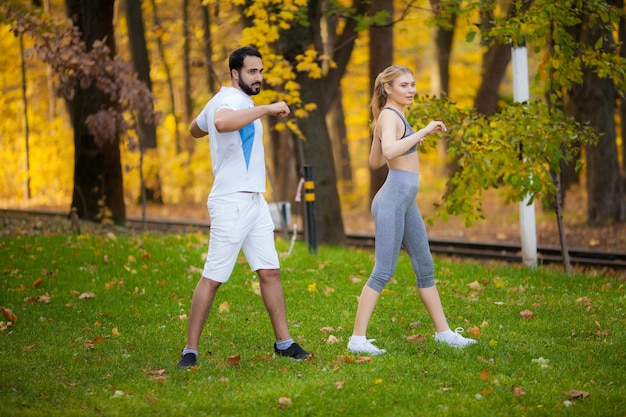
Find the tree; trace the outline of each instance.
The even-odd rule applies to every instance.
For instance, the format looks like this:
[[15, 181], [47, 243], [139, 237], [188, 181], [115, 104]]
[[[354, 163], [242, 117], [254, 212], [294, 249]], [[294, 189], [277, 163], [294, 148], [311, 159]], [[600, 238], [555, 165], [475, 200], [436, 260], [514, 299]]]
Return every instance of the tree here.
[[17, 35], [26, 34], [35, 40], [34, 49], [41, 60], [49, 64], [58, 78], [57, 93], [67, 100], [74, 129], [75, 156], [74, 167], [74, 192], [72, 206], [81, 218], [89, 220], [110, 220], [123, 225], [125, 218], [125, 209], [120, 158], [120, 138], [125, 135], [133, 142], [129, 134], [137, 128], [133, 120], [127, 121], [124, 114], [139, 111], [147, 122], [152, 122], [154, 115], [152, 96], [144, 84], [136, 78], [128, 64], [116, 57], [112, 58], [114, 47], [112, 32], [113, 1], [88, 2], [73, 0], [67, 2], [67, 10], [74, 25], [56, 24], [18, 2], [10, 2], [7, 7], [0, 8], [0, 20], [12, 22], [12, 31]]
[[[317, 228], [316, 234], [320, 243], [345, 245], [345, 233], [341, 216], [337, 216], [341, 211], [337, 189], [337, 184], [333, 153], [325, 117], [326, 108], [326, 102], [331, 100], [337, 86], [333, 86], [333, 91], [324, 85], [324, 80], [320, 77], [312, 78], [308, 72], [298, 71], [295, 80], [300, 87], [300, 97], [304, 103], [316, 103], [316, 107], [308, 112], [307, 117], [298, 119], [298, 125], [304, 137], [301, 144], [304, 158], [303, 164], [312, 166], [315, 183], [315, 207], [317, 216], [316, 221]], [[280, 42], [283, 55], [295, 69], [298, 65], [299, 57], [305, 56], [312, 46], [318, 51], [322, 50], [320, 30], [319, 24], [321, 15], [321, 1], [311, 0], [307, 2], [307, 15], [305, 20], [296, 21], [285, 33]], [[299, 173], [303, 167], [299, 166]]]
[[[382, 14], [382, 20], [381, 24], [373, 25], [369, 28], [369, 51], [370, 57], [369, 66], [370, 82], [369, 89], [371, 98], [373, 93], [375, 77], [387, 67], [393, 63], [393, 28], [392, 24], [394, 8], [393, 10], [393, 0], [374, 0], [371, 5], [370, 13], [373, 15], [378, 14]], [[370, 176], [369, 199], [371, 202], [377, 192], [383, 184], [387, 176], [388, 169], [386, 165], [376, 170], [370, 169]]]
[[[114, 133], [108, 141], [100, 141], [88, 130], [87, 119], [103, 108], [119, 112], [115, 102], [93, 83], [85, 88], [76, 82], [73, 98], [69, 103], [74, 132], [75, 158], [74, 189], [71, 208], [75, 208], [79, 217], [93, 221], [110, 218], [117, 224], [125, 224], [125, 205], [123, 192], [119, 134]], [[113, 22], [114, 8], [114, 0], [66, 0], [67, 12], [73, 23], [79, 30], [81, 39], [85, 43], [88, 53], [97, 42], [107, 45], [109, 57], [114, 57], [115, 50]]]
[[[137, 72], [138, 79], [144, 82], [151, 93], [152, 91], [152, 81], [150, 75], [150, 62], [147, 50], [141, 0], [125, 0], [124, 2], [131, 55], [134, 70]], [[147, 154], [150, 158], [159, 159], [156, 152], [157, 146], [157, 141], [156, 126], [154, 122], [147, 123], [141, 113], [138, 113], [138, 133], [141, 146], [141, 152]], [[158, 171], [153, 172], [147, 182], [148, 186], [146, 188], [143, 173], [142, 176], [142, 191], [141, 195], [148, 201], [162, 203], [160, 177]], [[141, 168], [143, 172], [143, 163]]]
[[[566, 109], [580, 122], [590, 124], [600, 136], [597, 144], [585, 146], [587, 166], [587, 222], [591, 225], [600, 225], [609, 222], [619, 222], [626, 221], [626, 203], [623, 184], [621, 179], [616, 140], [615, 118], [617, 95], [615, 84], [611, 78], [601, 75], [597, 69], [600, 63], [591, 62], [582, 66], [582, 81], [573, 84]], [[581, 17], [581, 22], [576, 26], [577, 41], [608, 55], [615, 54], [617, 47], [614, 41], [611, 28], [607, 27], [589, 13]]]

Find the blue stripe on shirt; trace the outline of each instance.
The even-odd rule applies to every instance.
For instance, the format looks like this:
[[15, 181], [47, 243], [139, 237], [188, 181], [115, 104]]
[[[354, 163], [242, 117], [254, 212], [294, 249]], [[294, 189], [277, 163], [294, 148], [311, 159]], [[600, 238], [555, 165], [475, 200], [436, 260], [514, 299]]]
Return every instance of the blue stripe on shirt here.
[[246, 126], [239, 130], [240, 135], [242, 143], [242, 148], [246, 164], [246, 168], [248, 168], [251, 155], [254, 138], [255, 130], [254, 125], [254, 121]]

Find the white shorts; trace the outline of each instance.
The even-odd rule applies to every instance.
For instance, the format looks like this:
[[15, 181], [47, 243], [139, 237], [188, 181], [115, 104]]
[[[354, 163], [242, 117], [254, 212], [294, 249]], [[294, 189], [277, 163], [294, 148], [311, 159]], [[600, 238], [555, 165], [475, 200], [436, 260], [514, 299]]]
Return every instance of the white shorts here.
[[211, 220], [208, 252], [202, 276], [223, 283], [228, 281], [238, 257], [241, 248], [253, 272], [262, 269], [276, 269], [280, 267], [274, 240], [274, 226], [267, 203], [261, 193], [240, 192], [209, 198], [207, 204]]

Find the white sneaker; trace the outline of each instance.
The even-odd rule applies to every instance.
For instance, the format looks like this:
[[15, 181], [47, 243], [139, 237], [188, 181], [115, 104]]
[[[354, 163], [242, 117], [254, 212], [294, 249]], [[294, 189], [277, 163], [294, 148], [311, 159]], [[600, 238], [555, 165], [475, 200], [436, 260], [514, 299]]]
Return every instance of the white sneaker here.
[[454, 332], [450, 335], [443, 336], [435, 335], [435, 341], [442, 342], [447, 344], [453, 347], [462, 348], [477, 343], [477, 341], [473, 339], [466, 338], [460, 335], [464, 330], [463, 328], [456, 328]]
[[376, 339], [370, 339], [360, 342], [360, 343], [352, 340], [352, 337], [350, 337], [348, 345], [348, 350], [355, 353], [363, 353], [373, 355], [378, 355], [386, 353], [386, 350], [380, 349], [371, 343]]

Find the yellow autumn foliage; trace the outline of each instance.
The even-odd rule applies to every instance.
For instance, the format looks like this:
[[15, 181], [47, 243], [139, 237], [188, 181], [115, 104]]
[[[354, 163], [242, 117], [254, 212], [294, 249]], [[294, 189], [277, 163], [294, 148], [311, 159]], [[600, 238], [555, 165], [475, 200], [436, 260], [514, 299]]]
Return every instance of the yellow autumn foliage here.
[[[35, 56], [27, 59], [27, 84], [29, 127], [29, 172], [25, 171], [25, 142], [22, 118], [21, 82], [17, 65], [20, 61], [18, 43], [6, 25], [0, 25], [0, 87], [3, 118], [0, 124], [0, 162], [3, 168], [0, 174], [0, 204], [24, 199], [24, 185], [29, 178], [31, 198], [42, 204], [70, 206], [73, 182], [73, 132], [62, 100], [54, 99], [56, 114], [50, 115], [46, 68]], [[193, 141], [188, 134], [188, 121], [182, 116], [180, 90], [184, 82], [180, 55], [183, 47], [181, 9], [169, 0], [159, 0], [157, 4], [162, 27], [153, 29], [151, 4], [143, 2], [154, 95], [162, 117], [157, 126], [158, 149], [143, 155], [143, 176], [149, 188], [160, 182], [163, 201], [167, 203], [189, 202], [204, 203], [212, 184], [211, 161], [207, 137]], [[263, 55], [265, 88], [254, 100], [258, 104], [284, 100], [292, 107], [292, 117], [276, 125], [276, 130], [288, 128], [298, 137], [303, 138], [294, 118], [305, 117], [317, 108], [316, 103], [303, 103], [295, 71], [304, 71], [311, 77], [318, 78], [335, 65], [330, 55], [311, 46], [300, 56], [295, 69], [271, 47], [283, 30], [289, 28], [307, 2], [303, 0], [269, 0], [243, 1], [203, 0], [204, 4], [221, 12], [211, 22], [214, 46], [210, 64], [221, 85], [230, 83], [227, 60], [230, 50], [243, 45], [256, 45]], [[364, 198], [369, 182], [368, 156], [370, 143], [368, 45], [368, 34], [366, 30], [359, 35], [345, 76], [341, 81], [348, 144], [352, 163], [354, 196], [341, 196], [346, 202]], [[406, 65], [414, 71], [420, 96], [432, 93], [435, 72], [434, 30], [428, 26], [429, 8], [425, 0], [422, 7], [414, 7], [394, 28], [394, 63]], [[453, 51], [454, 64], [450, 68], [450, 98], [461, 106], [471, 103], [481, 79], [480, 66], [483, 50], [477, 42], [468, 45], [463, 37], [471, 22], [458, 20]], [[140, 200], [140, 155], [124, 146], [122, 150], [125, 196], [128, 205]], [[192, 75], [193, 113], [197, 114], [211, 96], [199, 69]], [[202, 27], [198, 17], [192, 13], [192, 23], [189, 28], [192, 39], [191, 59], [193, 63], [203, 62]], [[125, 20], [121, 12], [115, 34], [119, 53], [126, 61], [130, 59]], [[168, 97], [168, 76], [164, 68], [166, 62], [169, 66], [175, 90], [173, 104]], [[424, 160], [436, 165], [440, 156], [434, 151], [423, 156]], [[253, 23], [247, 28], [238, 6], [247, 5], [246, 15]], [[165, 53], [163, 58], [157, 51], [156, 36], [161, 36]], [[397, 15], [406, 2], [396, 1]]]

